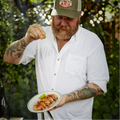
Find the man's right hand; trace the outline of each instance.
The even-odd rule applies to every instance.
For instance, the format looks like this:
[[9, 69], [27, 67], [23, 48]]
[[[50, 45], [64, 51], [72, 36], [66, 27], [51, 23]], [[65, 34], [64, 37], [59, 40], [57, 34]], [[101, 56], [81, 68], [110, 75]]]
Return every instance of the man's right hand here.
[[6, 61], [6, 62], [15, 64], [19, 63], [19, 62], [21, 59], [23, 55], [24, 50], [29, 43], [35, 40], [40, 39], [44, 39], [46, 37], [45, 34], [45, 33], [41, 26], [37, 24], [32, 24], [34, 25], [30, 25], [30, 27], [29, 27], [25, 36], [26, 37], [24, 37], [21, 39], [10, 44], [8, 48], [6, 50], [4, 56], [4, 61]]
[[30, 25], [30, 27], [28, 29], [26, 34], [24, 38], [27, 44], [28, 44], [33, 41], [39, 39], [44, 39], [46, 37], [45, 32], [42, 27], [38, 24], [32, 24], [34, 25]]

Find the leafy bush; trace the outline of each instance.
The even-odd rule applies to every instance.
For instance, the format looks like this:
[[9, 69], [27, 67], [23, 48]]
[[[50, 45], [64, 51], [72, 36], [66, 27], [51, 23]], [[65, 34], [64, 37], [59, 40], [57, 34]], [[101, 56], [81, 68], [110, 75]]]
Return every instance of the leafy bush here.
[[[15, 11], [12, 6], [7, 5], [7, 0], [1, 0], [0, 3], [0, 10], [1, 8], [0, 15], [1, 13], [0, 22], [0, 74], [0, 81], [2, 81], [5, 87], [6, 96], [8, 101], [10, 105], [10, 108], [11, 116], [21, 117], [22, 116], [26, 119], [34, 119], [36, 118], [36, 114], [32, 113], [29, 112], [27, 108], [27, 103], [30, 98], [36, 94], [37, 94], [37, 87], [36, 78], [35, 67], [34, 69], [35, 62], [34, 60], [27, 65], [26, 66], [22, 65], [15, 65], [4, 62], [3, 57], [5, 50], [8, 46], [9, 44], [18, 39], [22, 38], [25, 34], [26, 31], [30, 24], [37, 23], [35, 22], [42, 24], [42, 25], [46, 25], [46, 24], [42, 22], [45, 21], [41, 18], [38, 19], [37, 16], [38, 13], [32, 10], [28, 10], [27, 17], [26, 17], [21, 13], [19, 11]], [[119, 51], [118, 49], [119, 47], [119, 43], [118, 41], [115, 37], [114, 39], [110, 39], [107, 44], [108, 47], [109, 45], [109, 50], [105, 45], [105, 50], [107, 58], [109, 68], [110, 76], [110, 81], [108, 84], [108, 92], [105, 94], [98, 96], [95, 97], [93, 109], [93, 119], [108, 119], [110, 120], [119, 118], [119, 79], [118, 81], [119, 76], [118, 74], [119, 68], [118, 63], [119, 63], [118, 59], [119, 59], [118, 55]], [[103, 43], [110, 36], [107, 32], [103, 30], [101, 24], [100, 24], [95, 27], [91, 26], [92, 25], [85, 21], [82, 21], [84, 27], [96, 33], [101, 39]], [[44, 5], [45, 9], [47, 5]], [[43, 8], [38, 8], [41, 9]]]
[[21, 13], [16, 11], [16, 14], [13, 14], [13, 9], [10, 8], [13, 7], [8, 5], [6, 0], [2, 0], [1, 2], [0, 0], [0, 9], [1, 7], [0, 15], [1, 13], [0, 22], [0, 64], [0, 81], [2, 81], [5, 88], [6, 96], [8, 101], [10, 105], [10, 112], [11, 116], [21, 117], [22, 116], [25, 118], [29, 119], [30, 118], [36, 118], [36, 114], [30, 113], [27, 108], [27, 103], [29, 99], [37, 93], [37, 87], [35, 70], [34, 65], [35, 65], [35, 61], [33, 61], [27, 65], [26, 66], [20, 65], [15, 65], [4, 62], [3, 57], [5, 50], [8, 46], [8, 45], [14, 41], [23, 37], [24, 36], [28, 26], [29, 26], [30, 21], [24, 17]]
[[[93, 113], [93, 118], [94, 120], [99, 119], [105, 119], [109, 120], [118, 119], [119, 117], [119, 102], [120, 104], [119, 97], [119, 42], [116, 38], [110, 39], [110, 37], [109, 33], [106, 31], [104, 31], [101, 25], [99, 25], [93, 29], [93, 28], [90, 24], [86, 23], [84, 23], [84, 27], [85, 27], [90, 30], [96, 33], [101, 39], [104, 44], [105, 48], [106, 57], [107, 57], [108, 66], [109, 68], [110, 80], [107, 85], [107, 89], [108, 89], [106, 94], [101, 95], [97, 96], [94, 98]], [[104, 41], [107, 40], [108, 40], [105, 45]], [[109, 39], [107, 39], [108, 37]]]

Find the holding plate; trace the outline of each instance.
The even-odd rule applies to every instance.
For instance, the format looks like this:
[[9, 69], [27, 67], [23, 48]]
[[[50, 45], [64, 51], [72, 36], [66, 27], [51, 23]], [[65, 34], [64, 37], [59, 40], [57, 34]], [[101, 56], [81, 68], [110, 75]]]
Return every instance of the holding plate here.
[[[27, 105], [28, 110], [34, 113], [38, 113], [48, 111], [53, 108], [58, 104], [59, 104], [60, 100], [61, 102], [62, 97], [60, 93], [55, 91], [45, 91], [47, 92], [43, 92], [41, 93], [36, 95], [30, 99]], [[43, 110], [36, 110], [32, 108], [36, 105], [37, 102], [38, 104], [38, 101], [43, 101], [42, 100], [42, 99], [40, 100], [40, 96], [44, 96], [42, 95], [47, 96], [52, 95], [50, 94], [54, 94], [57, 98], [58, 99], [51, 104], [50, 105], [50, 106]], [[46, 98], [42, 98], [44, 99]]]

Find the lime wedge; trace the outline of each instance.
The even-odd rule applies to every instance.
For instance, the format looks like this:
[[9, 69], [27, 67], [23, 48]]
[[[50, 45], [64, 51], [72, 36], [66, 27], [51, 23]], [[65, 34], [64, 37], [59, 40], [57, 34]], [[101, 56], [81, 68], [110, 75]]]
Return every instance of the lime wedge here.
[[44, 39], [46, 35], [47, 34], [43, 34], [42, 38], [40, 39]]
[[41, 99], [42, 99], [46, 97], [46, 96], [47, 95], [43, 94], [38, 98]]

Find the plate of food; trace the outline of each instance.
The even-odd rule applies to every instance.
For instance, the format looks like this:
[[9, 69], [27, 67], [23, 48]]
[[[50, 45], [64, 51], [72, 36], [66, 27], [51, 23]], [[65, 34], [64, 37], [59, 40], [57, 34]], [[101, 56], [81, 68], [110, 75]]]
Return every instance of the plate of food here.
[[60, 93], [56, 91], [47, 91], [43, 92], [32, 97], [28, 102], [27, 106], [28, 110], [34, 113], [37, 113], [44, 112], [48, 111], [53, 108], [58, 104], [59, 104], [60, 100], [61, 102], [62, 97]]

